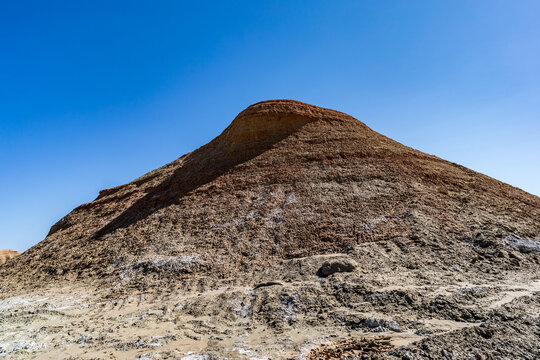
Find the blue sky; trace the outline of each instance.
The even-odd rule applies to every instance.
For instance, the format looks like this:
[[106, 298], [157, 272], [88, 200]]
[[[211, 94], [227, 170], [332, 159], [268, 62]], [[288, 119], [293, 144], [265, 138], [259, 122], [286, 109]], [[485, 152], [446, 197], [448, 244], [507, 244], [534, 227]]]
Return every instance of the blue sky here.
[[2, 168], [0, 179], [0, 247], [25, 250], [43, 239], [51, 225], [78, 205], [94, 199], [100, 189], [121, 185], [200, 146], [217, 136], [244, 107], [265, 99], [284, 98], [295, 99], [349, 113], [376, 130], [407, 145], [464, 165], [540, 196], [540, 2], [535, 0], [319, 1], [58, 1], [4, 1], [0, 6], [0, 157]]

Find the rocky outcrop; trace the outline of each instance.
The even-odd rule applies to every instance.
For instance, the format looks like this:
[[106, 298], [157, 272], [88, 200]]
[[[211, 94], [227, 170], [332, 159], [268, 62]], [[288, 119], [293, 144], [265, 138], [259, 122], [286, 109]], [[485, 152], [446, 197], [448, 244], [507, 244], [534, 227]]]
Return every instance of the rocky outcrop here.
[[0, 249], [0, 265], [2, 265], [12, 258], [13, 258], [19, 255], [20, 253], [14, 250], [8, 249]]
[[322, 265], [318, 272], [319, 276], [326, 277], [331, 275], [335, 273], [349, 272], [353, 272], [357, 266], [357, 265], [354, 261], [346, 259], [337, 259], [339, 260], [325, 261]]

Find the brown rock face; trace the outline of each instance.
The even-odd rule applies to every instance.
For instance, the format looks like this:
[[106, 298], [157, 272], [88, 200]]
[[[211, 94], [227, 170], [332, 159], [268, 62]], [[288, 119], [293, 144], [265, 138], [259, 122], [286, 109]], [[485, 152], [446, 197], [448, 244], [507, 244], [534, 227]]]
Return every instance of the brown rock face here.
[[12, 258], [13, 258], [19, 255], [20, 253], [14, 250], [8, 249], [0, 249], [0, 265], [2, 265]]
[[534, 240], [540, 233], [540, 198], [463, 167], [404, 146], [373, 131], [364, 124], [346, 114], [290, 100], [272, 100], [255, 104], [240, 113], [222, 134], [206, 145], [125, 185], [101, 191], [96, 200], [78, 207], [52, 227], [46, 239], [22, 255], [17, 263], [2, 267], [0, 278], [15, 276], [21, 279], [51, 279], [68, 274], [83, 279], [146, 281], [153, 278], [170, 278], [181, 279], [195, 276], [230, 277], [239, 271], [249, 271], [286, 259], [345, 251], [359, 244], [384, 240], [416, 241], [423, 238], [437, 239], [448, 244], [473, 239], [481, 232], [483, 236], [502, 239], [509, 236]]

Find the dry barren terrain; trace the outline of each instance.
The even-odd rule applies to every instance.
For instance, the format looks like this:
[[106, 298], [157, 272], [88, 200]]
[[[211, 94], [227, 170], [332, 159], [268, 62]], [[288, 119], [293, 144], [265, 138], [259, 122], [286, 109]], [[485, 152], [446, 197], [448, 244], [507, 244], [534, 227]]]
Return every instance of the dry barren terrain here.
[[253, 105], [240, 113], [227, 129], [210, 143], [127, 184], [101, 191], [95, 201], [79, 206], [53, 226], [45, 240], [0, 267], [0, 358], [80, 359], [540, 359], [540, 199], [521, 190], [442, 159], [411, 149], [369, 129], [365, 124], [345, 114], [290, 100], [272, 100]]

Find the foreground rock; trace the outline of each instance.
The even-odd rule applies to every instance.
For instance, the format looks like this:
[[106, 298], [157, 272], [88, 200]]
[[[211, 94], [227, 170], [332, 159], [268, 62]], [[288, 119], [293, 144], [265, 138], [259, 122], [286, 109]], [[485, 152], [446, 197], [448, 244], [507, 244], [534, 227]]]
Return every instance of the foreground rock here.
[[[335, 273], [328, 277], [320, 277], [315, 273], [325, 259], [317, 256], [287, 260], [249, 274], [240, 273], [233, 279], [198, 278], [182, 284], [172, 282], [158, 291], [142, 288], [116, 290], [80, 284], [16, 292], [0, 292], [0, 355], [10, 359], [249, 359], [335, 359], [337, 354], [385, 359], [537, 359], [540, 355], [538, 340], [540, 333], [540, 287], [539, 258], [502, 245], [501, 249], [521, 258], [519, 265], [510, 257], [498, 258], [495, 251], [472, 247], [464, 242], [451, 251], [440, 242], [428, 242], [422, 245], [389, 241], [359, 245], [346, 254], [359, 264], [352, 273]], [[474, 254], [482, 258], [473, 263]], [[450, 269], [450, 264], [460, 270]]]
[[290, 359], [351, 357], [405, 359], [477, 359], [540, 358], [538, 339], [540, 335], [540, 198], [468, 169], [402, 145], [375, 132], [349, 115], [293, 101], [275, 100], [256, 104], [243, 111], [221, 135], [206, 145], [125, 185], [101, 191], [96, 200], [78, 207], [52, 227], [45, 240], [0, 268], [0, 354], [12, 358], [179, 359]]

